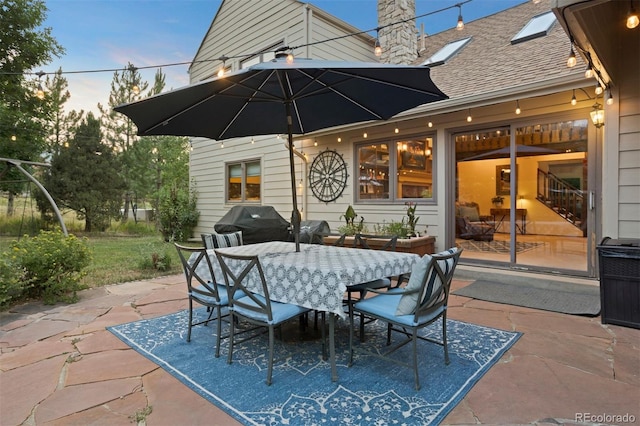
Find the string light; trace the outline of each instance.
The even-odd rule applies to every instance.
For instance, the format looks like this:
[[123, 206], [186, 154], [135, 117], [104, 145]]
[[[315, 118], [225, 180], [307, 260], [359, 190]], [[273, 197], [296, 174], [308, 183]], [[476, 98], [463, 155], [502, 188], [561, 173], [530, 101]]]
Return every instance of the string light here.
[[590, 64], [585, 71], [585, 78], [587, 78], [588, 79], [593, 77], [594, 76], [594, 72], [592, 67]]
[[290, 52], [289, 52], [286, 57], [286, 63], [288, 64], [292, 64], [294, 61], [294, 55]]
[[459, 31], [464, 29], [464, 23], [462, 15], [462, 6], [463, 5], [459, 4], [457, 6], [459, 9], [459, 14], [457, 22], [456, 29], [459, 30]]
[[567, 60], [567, 67], [571, 68], [575, 66], [577, 62], [576, 56], [575, 53], [573, 46], [573, 42], [572, 40], [571, 45], [570, 54]]
[[521, 114], [521, 110], [519, 104], [519, 100], [516, 101], [516, 105], [515, 114], [517, 115]]
[[220, 148], [224, 148], [224, 142], [221, 142], [220, 144]]
[[380, 57], [382, 54], [382, 49], [379, 40], [379, 36], [378, 31], [379, 33], [379, 28], [377, 28], [376, 31], [376, 39], [374, 45], [374, 53], [376, 57]]
[[595, 94], [598, 95], [602, 94], [603, 92], [603, 88], [598, 81], [596, 84], [595, 90]]
[[638, 15], [635, 10], [633, 4], [633, 0], [630, 0], [630, 8], [629, 13], [626, 20], [626, 27], [629, 29], [633, 29], [637, 27], [640, 23], [640, 21]]
[[573, 89], [573, 95], [571, 101], [571, 105], [575, 106], [577, 103], [577, 101], [575, 93], [575, 89]]
[[[456, 4], [409, 18], [393, 22], [379, 27], [347, 34], [322, 40], [285, 48], [287, 50], [293, 51], [297, 49], [330, 42], [369, 33], [375, 30], [378, 30], [433, 15], [458, 7], [459, 11], [458, 24], [455, 28], [463, 29], [464, 25], [461, 11], [462, 5], [473, 0], [464, 0]], [[225, 56], [217, 58], [159, 64], [140, 67], [136, 67], [136, 70], [140, 70], [164, 68], [187, 65], [192, 66], [198, 64], [231, 59], [242, 59], [264, 53], [264, 51], [257, 51], [255, 52], [243, 52], [237, 55], [231, 56]], [[43, 75], [65, 74], [77, 74], [100, 73], [126, 71], [127, 68], [108, 68], [104, 69], [96, 69], [69, 71], [43, 72]], [[0, 75], [36, 75], [36, 73], [30, 72], [8, 72], [0, 71]], [[288, 61], [294, 61], [294, 56], [291, 52], [287, 57]], [[283, 48], [279, 48], [276, 53], [281, 49]]]
[[367, 138], [368, 136], [368, 135], [365, 131], [363, 134], [363, 138]]
[[341, 143], [342, 141], [341, 137], [338, 137], [337, 140], [338, 143]]
[[468, 122], [472, 122], [472, 117], [470, 112], [470, 108], [468, 111], [468, 114], [466, 120]]
[[612, 105], [614, 102], [613, 97], [611, 91], [611, 89], [608, 89], [608, 96], [606, 102], [607, 105]]
[[399, 132], [399, 128], [396, 127], [394, 131], [397, 135]]
[[40, 80], [45, 74], [42, 70], [36, 73], [38, 77], [38, 85], [35, 94], [38, 99], [43, 100], [45, 96], [44, 90]]

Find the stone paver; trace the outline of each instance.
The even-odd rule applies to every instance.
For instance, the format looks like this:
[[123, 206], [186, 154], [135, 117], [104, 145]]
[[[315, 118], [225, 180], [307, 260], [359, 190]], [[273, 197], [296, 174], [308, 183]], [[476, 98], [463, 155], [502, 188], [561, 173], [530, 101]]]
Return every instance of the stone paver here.
[[[109, 326], [170, 313], [187, 307], [182, 274], [110, 286], [81, 292], [81, 301], [73, 305], [46, 306], [34, 303], [17, 306], [9, 312], [0, 313], [0, 425], [80, 425], [133, 424], [134, 420], [147, 425], [235, 425], [237, 421], [192, 391], [157, 365], [138, 354], [105, 329]], [[599, 318], [587, 318], [481, 301], [453, 295], [450, 299], [449, 318], [525, 333], [521, 338], [450, 413], [443, 423], [456, 425], [485, 424], [586, 425], [575, 418], [578, 413], [633, 415], [640, 423], [640, 330], [601, 324]], [[454, 280], [453, 290], [469, 284], [469, 280]]]

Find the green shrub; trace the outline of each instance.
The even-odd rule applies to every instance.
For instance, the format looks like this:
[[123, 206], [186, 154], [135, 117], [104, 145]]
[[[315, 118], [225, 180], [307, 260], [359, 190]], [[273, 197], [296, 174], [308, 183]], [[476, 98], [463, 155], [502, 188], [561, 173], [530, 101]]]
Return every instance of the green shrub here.
[[409, 235], [410, 231], [410, 226], [403, 220], [400, 222], [392, 221], [388, 223], [384, 222], [382, 225], [378, 224], [374, 225], [374, 233], [380, 235], [396, 235], [400, 238], [405, 238]]
[[22, 293], [22, 286], [20, 280], [20, 269], [18, 265], [16, 265], [11, 255], [12, 250], [0, 254], [0, 307], [4, 306], [12, 300], [19, 298]]
[[80, 280], [85, 274], [84, 270], [89, 264], [91, 260], [91, 254], [85, 239], [81, 240], [72, 235], [65, 237], [61, 232], [51, 231], [43, 231], [34, 237], [24, 237], [18, 241], [14, 241], [11, 248], [15, 263], [22, 272], [21, 278], [24, 295], [30, 297], [41, 298], [45, 304], [53, 304], [60, 301], [69, 303], [77, 301], [77, 291], [81, 289]]
[[188, 240], [191, 236], [196, 225], [197, 225], [200, 213], [197, 209], [197, 194], [195, 190], [184, 189], [174, 186], [167, 189], [163, 189], [160, 194], [159, 212], [158, 213], [160, 228], [165, 241], [172, 241], [182, 242]]

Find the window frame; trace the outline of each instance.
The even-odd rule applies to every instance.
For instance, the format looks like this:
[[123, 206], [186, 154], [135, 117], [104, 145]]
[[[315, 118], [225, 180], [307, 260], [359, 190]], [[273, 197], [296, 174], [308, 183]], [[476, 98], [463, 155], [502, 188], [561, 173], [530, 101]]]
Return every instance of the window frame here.
[[[241, 203], [258, 204], [262, 203], [263, 197], [263, 168], [262, 159], [258, 157], [249, 159], [225, 162], [225, 203], [236, 204]], [[259, 200], [249, 200], [246, 196], [248, 182], [247, 181], [249, 166], [256, 163], [259, 165], [260, 169], [259, 173], [260, 181]], [[240, 165], [241, 174], [240, 191], [240, 199], [230, 199], [230, 191], [231, 167]]]
[[[402, 137], [383, 138], [369, 141], [365, 140], [361, 140], [353, 144], [353, 172], [355, 185], [354, 192], [354, 203], [361, 204], [386, 204], [403, 205], [409, 201], [418, 201], [430, 203], [435, 203], [436, 197], [437, 164], [436, 159], [436, 131], [431, 131], [425, 133], [406, 135]], [[399, 174], [399, 159], [397, 153], [397, 149], [398, 143], [409, 142], [411, 141], [424, 141], [427, 148], [431, 151], [429, 155], [431, 178], [431, 196], [424, 198], [422, 197], [402, 198], [400, 186], [401, 180]], [[362, 198], [360, 188], [360, 170], [361, 166], [360, 155], [360, 149], [376, 145], [374, 146], [387, 145], [388, 155], [388, 198]], [[431, 146], [428, 146], [427, 142], [430, 138]], [[427, 168], [425, 163], [425, 172]]]

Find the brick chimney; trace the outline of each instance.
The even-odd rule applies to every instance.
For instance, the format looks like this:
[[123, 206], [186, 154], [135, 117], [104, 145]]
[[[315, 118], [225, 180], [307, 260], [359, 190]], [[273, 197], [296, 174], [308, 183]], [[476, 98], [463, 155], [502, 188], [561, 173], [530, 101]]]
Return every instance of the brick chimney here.
[[382, 48], [381, 62], [385, 63], [402, 64], [411, 64], [417, 59], [417, 32], [414, 19], [416, 14], [415, 0], [378, 0], [378, 26], [382, 27], [389, 24], [407, 20], [409, 21], [396, 24], [380, 29], [378, 33], [378, 38]]

